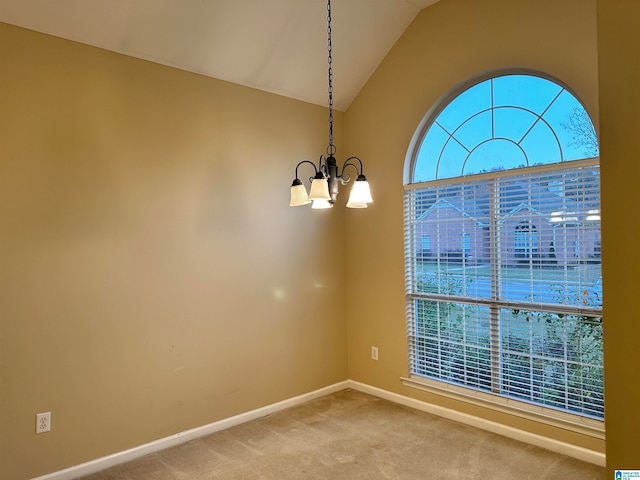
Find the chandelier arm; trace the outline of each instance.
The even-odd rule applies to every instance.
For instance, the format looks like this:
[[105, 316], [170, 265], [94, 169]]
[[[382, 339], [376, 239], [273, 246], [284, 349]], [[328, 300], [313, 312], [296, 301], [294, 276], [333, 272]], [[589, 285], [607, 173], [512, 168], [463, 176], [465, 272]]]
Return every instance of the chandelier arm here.
[[322, 155], [320, 155], [318, 162], [317, 172], [318, 171], [323, 173], [325, 177], [329, 177], [330, 176], [325, 157]]
[[[345, 185], [350, 181], [351, 177], [346, 171], [347, 167], [353, 167], [356, 171], [356, 176], [359, 176], [363, 174], [363, 165], [361, 160], [357, 156], [353, 156], [346, 159], [342, 167], [342, 172], [339, 176], [342, 184]], [[356, 164], [351, 161], [354, 160], [358, 160], [359, 168]]]
[[[307, 163], [312, 165], [314, 169], [316, 176], [318, 172], [318, 169], [314, 163], [308, 160], [302, 160], [304, 161], [300, 161], [296, 166], [295, 171], [295, 179], [299, 179], [298, 174], [298, 169], [302, 164]], [[310, 177], [309, 181], [311, 181], [313, 178], [314, 177]]]

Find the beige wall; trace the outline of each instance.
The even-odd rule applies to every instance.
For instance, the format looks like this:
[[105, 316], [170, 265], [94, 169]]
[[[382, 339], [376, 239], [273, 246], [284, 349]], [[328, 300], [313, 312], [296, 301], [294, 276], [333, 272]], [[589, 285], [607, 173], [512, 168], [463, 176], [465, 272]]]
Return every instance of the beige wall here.
[[[614, 468], [638, 468], [639, 387], [629, 380], [638, 377], [640, 324], [634, 316], [640, 266], [616, 239], [637, 239], [632, 212], [636, 165], [640, 70], [636, 62], [640, 13], [638, 2], [599, 0], [596, 26], [596, 0], [482, 0], [442, 0], [421, 13], [397, 43], [345, 115], [348, 147], [338, 151], [363, 157], [376, 202], [368, 211], [289, 209], [287, 193], [295, 162], [325, 150], [326, 109], [147, 63], [0, 24], [0, 478], [20, 479], [53, 471], [318, 388], [348, 378], [604, 452], [603, 442], [460, 404], [401, 386], [399, 378], [407, 374], [403, 263], [402, 188], [404, 161], [411, 137], [427, 110], [454, 85], [481, 72], [507, 66], [531, 67], [548, 73], [571, 85], [596, 121], [601, 118], [607, 434], [608, 477]], [[52, 433], [34, 436], [34, 413], [52, 410]], [[370, 346], [379, 346], [380, 361], [370, 361]], [[321, 259], [330, 244], [335, 257]]]
[[640, 448], [639, 444], [640, 420], [640, 317], [638, 313], [638, 293], [640, 289], [640, 259], [635, 253], [640, 232], [636, 209], [639, 201], [640, 155], [639, 115], [640, 107], [640, 64], [638, 60], [640, 52], [640, 3], [635, 0], [598, 0], [598, 28], [601, 137], [601, 153], [603, 261], [605, 368], [605, 387], [606, 397], [605, 410], [607, 437], [607, 478], [614, 478], [614, 469], [640, 469]]
[[[595, 0], [566, 0], [550, 2], [535, 0], [445, 0], [423, 10], [393, 48], [346, 113], [347, 148], [351, 154], [358, 153], [365, 160], [376, 203], [366, 214], [347, 212], [348, 357], [350, 378], [387, 390], [423, 400], [598, 451], [604, 451], [604, 441], [491, 412], [402, 386], [399, 378], [408, 374], [403, 261], [403, 168], [410, 141], [421, 120], [435, 102], [457, 84], [482, 72], [505, 67], [525, 67], [543, 71], [567, 83], [583, 101], [594, 119], [598, 118], [597, 28]], [[379, 362], [370, 360], [371, 345], [379, 346]]]
[[[289, 208], [289, 190], [296, 162], [325, 151], [326, 109], [0, 24], [0, 479], [23, 479], [57, 470], [320, 388], [347, 379], [342, 246], [342, 210], [323, 212]], [[35, 436], [35, 413], [52, 411], [52, 433]]]

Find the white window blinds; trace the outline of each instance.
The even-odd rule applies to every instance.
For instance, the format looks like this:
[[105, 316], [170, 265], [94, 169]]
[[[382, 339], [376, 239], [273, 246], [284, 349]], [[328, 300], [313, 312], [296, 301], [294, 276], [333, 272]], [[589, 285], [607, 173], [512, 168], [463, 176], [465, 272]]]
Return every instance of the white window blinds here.
[[478, 176], [472, 181], [462, 178], [453, 181], [425, 183], [405, 191], [405, 252], [408, 331], [411, 375], [426, 377], [597, 419], [603, 418], [603, 385], [599, 167], [583, 162], [580, 167], [566, 168], [567, 163], [543, 170], [535, 169], [498, 172]]

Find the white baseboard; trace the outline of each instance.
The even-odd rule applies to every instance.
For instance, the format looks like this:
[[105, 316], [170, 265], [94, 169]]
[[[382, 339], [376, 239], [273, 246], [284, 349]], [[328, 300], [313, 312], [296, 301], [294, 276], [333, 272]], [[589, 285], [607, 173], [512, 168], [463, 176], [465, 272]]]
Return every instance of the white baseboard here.
[[31, 480], [71, 480], [97, 472], [185, 442], [263, 417], [348, 388], [363, 392], [402, 405], [521, 441], [601, 466], [605, 466], [605, 458], [604, 454], [496, 423], [477, 417], [428, 403], [365, 384], [351, 380], [347, 380], [308, 393], [199, 427], [182, 432], [148, 443], [52, 473], [37, 477]]
[[284, 410], [302, 404], [311, 400], [349, 388], [348, 381], [343, 381], [311, 392], [231, 417], [206, 425], [182, 432], [120, 452], [100, 458], [62, 470], [34, 478], [33, 480], [71, 480], [103, 470], [186, 442], [204, 436]]
[[584, 461], [601, 466], [606, 466], [606, 458], [605, 454], [521, 430], [464, 413], [418, 400], [365, 384], [350, 380], [346, 382], [348, 387], [389, 401], [448, 419], [517, 440]]

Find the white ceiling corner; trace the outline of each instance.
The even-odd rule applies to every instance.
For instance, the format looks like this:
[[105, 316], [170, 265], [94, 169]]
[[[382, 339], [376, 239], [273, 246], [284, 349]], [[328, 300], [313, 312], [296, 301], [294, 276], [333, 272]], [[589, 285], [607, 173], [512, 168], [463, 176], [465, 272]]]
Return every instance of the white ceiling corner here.
[[[127, 55], [321, 105], [326, 105], [327, 89], [326, 0], [318, 0], [0, 0], [0, 21]], [[439, 0], [332, 0], [332, 17], [334, 90], [334, 107], [338, 110], [345, 110], [401, 34], [420, 11]]]

